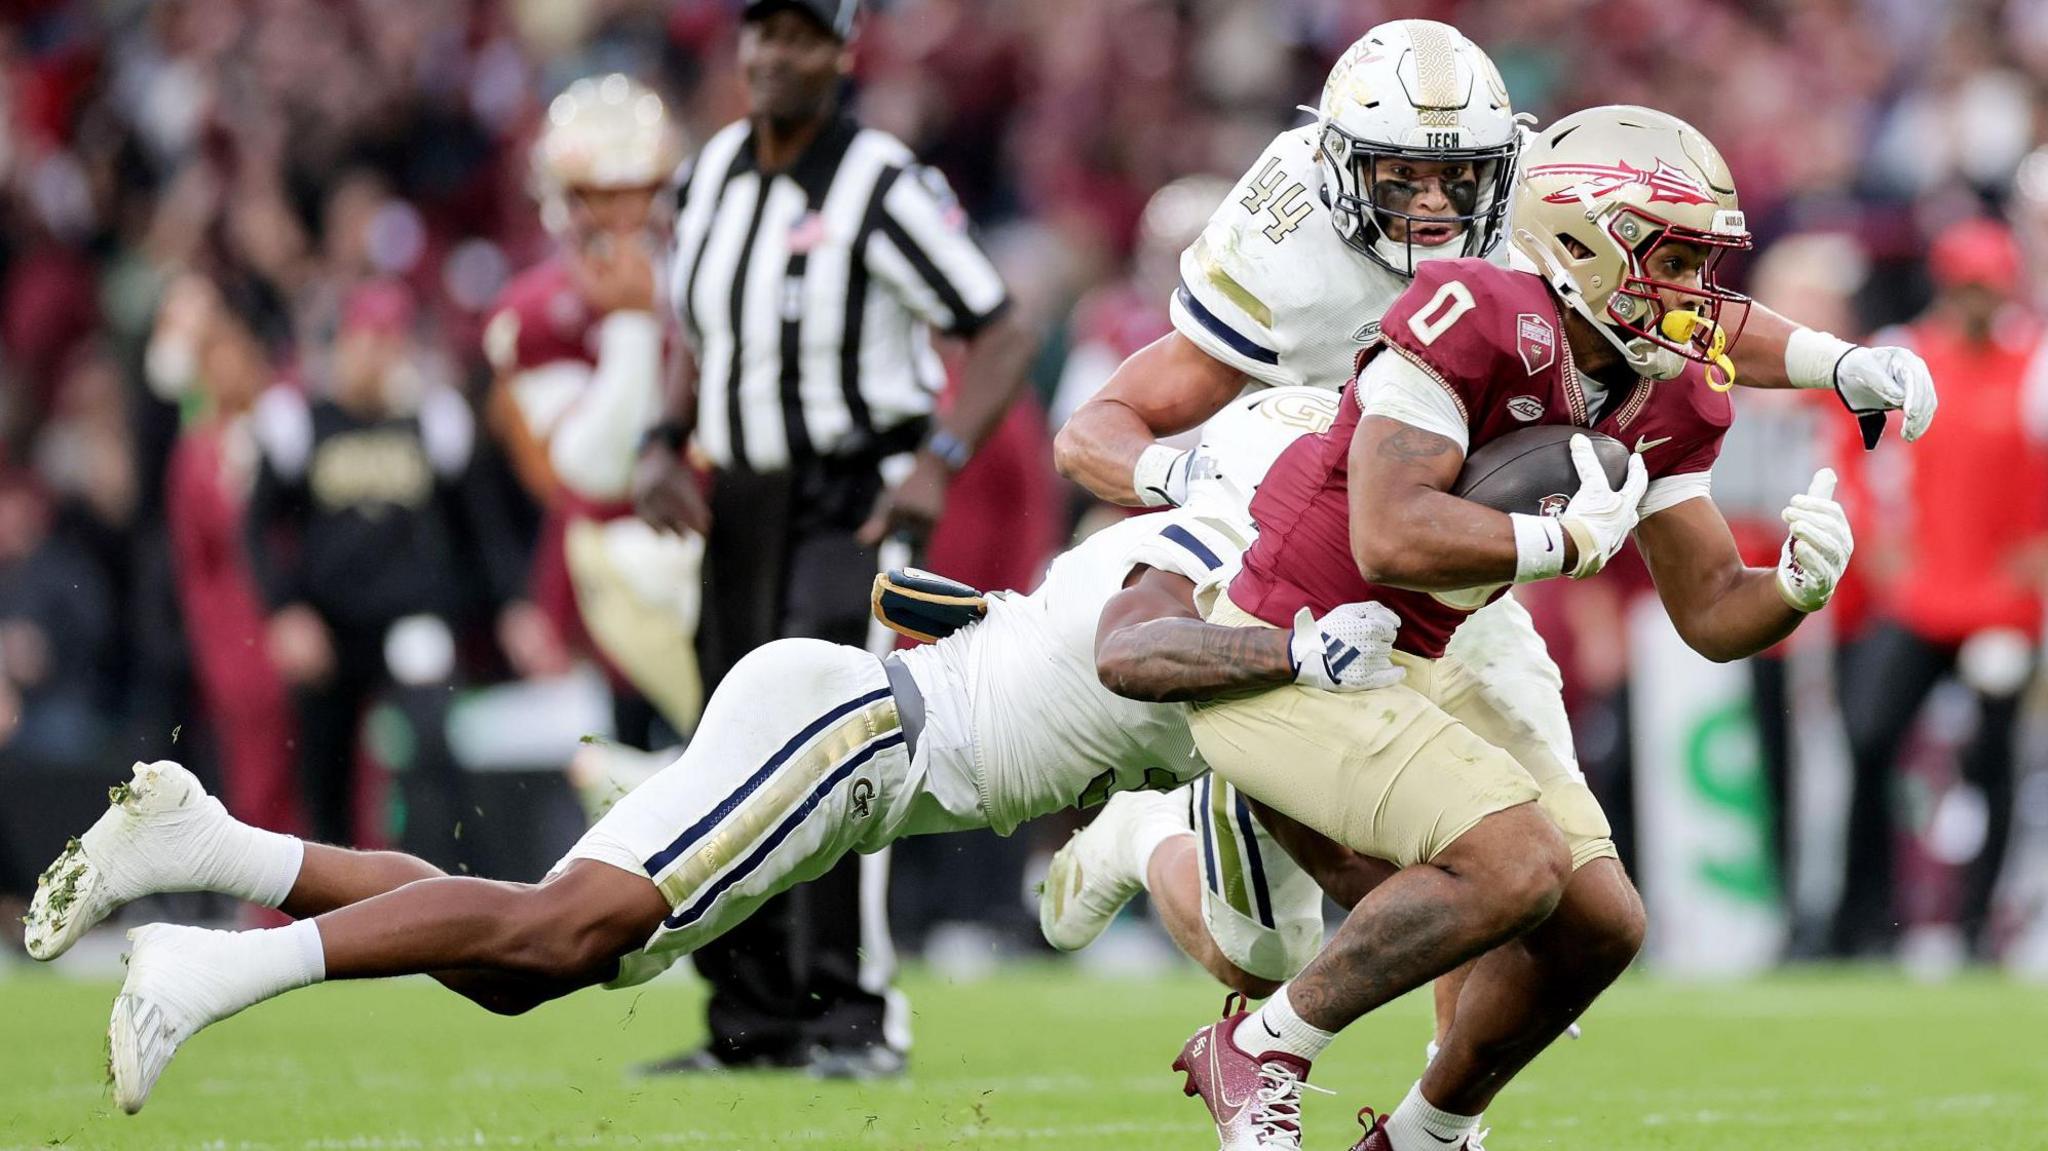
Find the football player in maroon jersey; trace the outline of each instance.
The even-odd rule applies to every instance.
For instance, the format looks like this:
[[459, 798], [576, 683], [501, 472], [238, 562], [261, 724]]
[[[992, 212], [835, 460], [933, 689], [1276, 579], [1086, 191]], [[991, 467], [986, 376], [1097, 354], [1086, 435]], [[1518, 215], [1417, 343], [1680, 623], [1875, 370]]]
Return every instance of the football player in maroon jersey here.
[[641, 695], [679, 732], [691, 728], [702, 702], [694, 650], [694, 605], [646, 595], [647, 585], [695, 589], [700, 542], [655, 533], [633, 518], [628, 484], [640, 435], [659, 415], [663, 334], [655, 312], [656, 271], [669, 209], [665, 192], [683, 155], [682, 136], [659, 95], [637, 80], [616, 73], [576, 80], [552, 101], [532, 151], [532, 189], [556, 251], [508, 283], [485, 330], [484, 346], [494, 374], [489, 419], [522, 482], [546, 512], [529, 591], [539, 610], [499, 637], [516, 668], [529, 673], [559, 672], [567, 664], [565, 647], [600, 653], [618, 696], [616, 724], [625, 743], [639, 745], [647, 736]]
[[[1569, 1024], [1633, 959], [1645, 929], [1643, 907], [1616, 856], [1603, 812], [1578, 773], [1498, 708], [1444, 644], [1459, 620], [1515, 582], [1594, 575], [1634, 533], [1679, 634], [1709, 659], [1737, 659], [1771, 646], [1827, 601], [1846, 566], [1853, 541], [1824, 469], [1784, 513], [1791, 530], [1776, 568], [1746, 569], [1710, 494], [1708, 471], [1730, 419], [1728, 333], [1747, 300], [1715, 283], [1718, 256], [1750, 244], [1729, 171], [1709, 141], [1681, 121], [1643, 108], [1592, 108], [1559, 121], [1529, 145], [1516, 191], [1513, 242], [1537, 272], [1513, 271], [1473, 259], [1429, 262], [1393, 308], [1329, 432], [1299, 442], [1276, 462], [1252, 504], [1261, 535], [1208, 618], [1248, 626], [1286, 626], [1299, 610], [1374, 599], [1403, 618], [1395, 659], [1408, 670], [1402, 685], [1322, 700], [1288, 689], [1195, 706], [1190, 725], [1211, 768], [1252, 797], [1334, 841], [1402, 868], [1359, 903], [1331, 943], [1256, 1013], [1235, 1013], [1197, 1033], [1178, 1062], [1210, 1105], [1227, 1149], [1299, 1146], [1299, 1084], [1330, 1035], [1376, 1007], [1478, 956], [1439, 1054], [1397, 1110], [1371, 1124], [1361, 1149], [1415, 1151], [1472, 1145], [1480, 1112], [1513, 1075]], [[1571, 445], [1582, 485], [1556, 516], [1510, 515], [1448, 494], [1469, 451], [1516, 429], [1545, 423], [1597, 429], [1633, 448], [1624, 483], [1613, 487], [1582, 436]]]

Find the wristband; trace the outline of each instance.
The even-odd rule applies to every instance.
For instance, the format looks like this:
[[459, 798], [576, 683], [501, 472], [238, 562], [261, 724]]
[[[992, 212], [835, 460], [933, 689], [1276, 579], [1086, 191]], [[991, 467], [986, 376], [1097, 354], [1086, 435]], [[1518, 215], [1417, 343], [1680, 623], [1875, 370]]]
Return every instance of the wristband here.
[[1788, 380], [1795, 388], [1806, 389], [1831, 388], [1835, 386], [1835, 371], [1840, 359], [1858, 346], [1826, 332], [1808, 328], [1797, 328], [1786, 341], [1785, 368]]
[[1134, 466], [1132, 482], [1134, 491], [1143, 507], [1180, 506], [1173, 488], [1174, 473], [1182, 464], [1188, 453], [1155, 442], [1145, 449]]
[[960, 438], [941, 428], [934, 430], [925, 443], [924, 448], [941, 461], [951, 471], [956, 473], [963, 469], [972, 458], [973, 449]]
[[1565, 560], [1564, 531], [1559, 520], [1551, 516], [1514, 513], [1509, 516], [1514, 532], [1516, 548], [1516, 568], [1514, 583], [1524, 583], [1553, 578], [1562, 574]]
[[636, 456], [645, 453], [650, 446], [661, 445], [671, 452], [680, 452], [688, 437], [688, 432], [680, 422], [670, 419], [665, 419], [650, 426], [643, 432], [636, 450]]

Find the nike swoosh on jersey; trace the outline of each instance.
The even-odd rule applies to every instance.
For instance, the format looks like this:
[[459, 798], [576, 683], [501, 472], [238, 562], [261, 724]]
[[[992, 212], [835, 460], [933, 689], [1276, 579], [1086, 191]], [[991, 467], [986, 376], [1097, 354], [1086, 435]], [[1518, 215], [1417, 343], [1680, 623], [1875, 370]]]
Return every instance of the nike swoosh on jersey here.
[[1635, 454], [1644, 454], [1650, 449], [1668, 442], [1674, 437], [1669, 436], [1653, 439], [1639, 436], [1634, 449]]

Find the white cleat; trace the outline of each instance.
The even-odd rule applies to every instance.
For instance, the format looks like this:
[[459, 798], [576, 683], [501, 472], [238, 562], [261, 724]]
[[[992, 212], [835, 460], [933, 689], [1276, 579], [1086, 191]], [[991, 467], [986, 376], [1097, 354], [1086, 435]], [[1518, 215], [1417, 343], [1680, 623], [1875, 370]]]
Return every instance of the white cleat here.
[[1119, 793], [1111, 797], [1095, 820], [1074, 835], [1052, 858], [1040, 900], [1040, 930], [1049, 944], [1062, 951], [1078, 951], [1096, 940], [1127, 902], [1143, 889], [1143, 875], [1133, 869], [1147, 862], [1134, 860], [1133, 844], [1143, 830], [1188, 832], [1185, 794], [1138, 791]]
[[235, 1011], [227, 1002], [229, 985], [240, 966], [228, 943], [235, 933], [153, 923], [129, 932], [128, 975], [113, 1007], [108, 1030], [109, 1071], [117, 1104], [130, 1115], [139, 1111], [180, 1046], [207, 1025]]
[[25, 947], [33, 958], [47, 962], [63, 954], [88, 930], [127, 902], [158, 892], [192, 890], [204, 886], [196, 877], [232, 818], [188, 770], [173, 762], [135, 763], [131, 780], [109, 790], [110, 807], [81, 838], [73, 839], [40, 878], [25, 923]]

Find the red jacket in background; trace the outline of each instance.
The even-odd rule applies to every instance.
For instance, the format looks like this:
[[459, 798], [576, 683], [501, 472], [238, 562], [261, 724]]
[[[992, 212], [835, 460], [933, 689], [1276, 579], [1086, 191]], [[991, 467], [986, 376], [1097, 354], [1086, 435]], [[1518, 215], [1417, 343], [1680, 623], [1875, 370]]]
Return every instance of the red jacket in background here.
[[221, 749], [225, 805], [238, 819], [275, 831], [300, 831], [292, 743], [295, 722], [282, 681], [265, 653], [266, 616], [243, 550], [242, 507], [246, 484], [238, 482], [227, 445], [232, 441], [231, 426], [218, 420], [188, 428], [175, 445], [166, 467], [166, 505], [176, 587], [201, 700]]
[[1855, 524], [1857, 535], [1895, 545], [1905, 564], [1878, 593], [1880, 610], [1926, 639], [1954, 643], [1987, 628], [2013, 628], [2038, 637], [2041, 621], [2041, 591], [2020, 577], [2016, 565], [2048, 535], [2048, 451], [2039, 428], [2029, 429], [2026, 392], [2042, 345], [2040, 324], [2032, 318], [2016, 316], [1999, 324], [1990, 343], [1974, 344], [1941, 320], [1927, 319], [1907, 328], [1905, 342], [1925, 359], [1941, 390], [1941, 415], [1923, 439], [1909, 447], [1893, 446], [1889, 458], [1871, 461], [1869, 514]]

